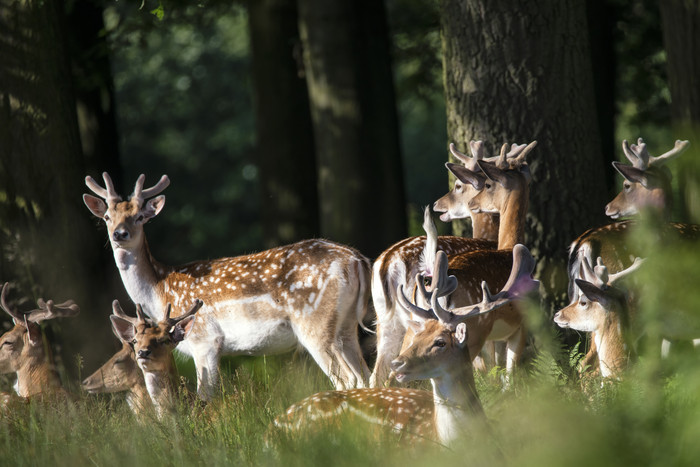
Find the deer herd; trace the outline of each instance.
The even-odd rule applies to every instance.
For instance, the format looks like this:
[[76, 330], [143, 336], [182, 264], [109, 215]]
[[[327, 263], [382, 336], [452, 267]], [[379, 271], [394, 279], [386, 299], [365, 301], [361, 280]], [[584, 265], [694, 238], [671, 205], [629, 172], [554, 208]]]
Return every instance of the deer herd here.
[[[488, 158], [482, 141], [471, 141], [468, 155], [450, 145], [450, 151], [459, 162], [445, 164], [455, 178], [453, 189], [433, 204], [443, 222], [470, 217], [474, 238], [438, 235], [428, 206], [424, 218], [425, 236], [404, 239], [386, 249], [373, 264], [356, 249], [326, 240], [306, 240], [254, 254], [168, 266], [156, 260], [150, 252], [143, 226], [163, 210], [169, 178], [164, 175], [154, 186], [144, 189], [145, 175], [141, 175], [127, 200], [118, 195], [108, 174], [103, 173], [104, 187], [89, 176], [84, 180], [92, 193], [82, 197], [90, 212], [105, 222], [116, 265], [135, 310], [135, 317], [125, 311], [115, 299], [109, 321], [122, 348], [81, 384], [88, 393], [125, 392], [130, 409], [139, 416], [150, 411], [160, 419], [175, 413], [179, 384], [172, 350], [193, 357], [197, 379], [197, 398], [205, 402], [215, 398], [220, 383], [219, 362], [222, 355], [272, 355], [303, 347], [331, 380], [335, 390], [318, 393], [295, 404], [274, 420], [276, 428], [292, 434], [324, 420], [333, 424], [350, 417], [391, 429], [411, 438], [432, 439], [446, 445], [484, 422], [484, 414], [475, 386], [474, 369], [505, 363], [504, 386], [510, 385], [528, 337], [523, 298], [539, 287], [533, 276], [535, 261], [523, 242], [531, 179], [527, 158], [538, 143], [503, 145], [498, 155]], [[585, 232], [571, 244], [568, 266], [570, 304], [553, 315], [557, 326], [591, 333], [591, 345], [583, 365], [599, 372], [602, 378], [621, 378], [632, 351], [627, 333], [643, 295], [629, 278], [644, 264], [643, 255], [626, 238], [636, 225], [635, 220], [623, 220]], [[68, 396], [53, 365], [40, 323], [53, 318], [75, 316], [80, 312], [76, 303], [38, 300], [38, 309], [21, 312], [9, 303], [9, 283], [3, 285], [0, 306], [11, 316], [15, 326], [0, 337], [0, 371], [16, 374], [15, 394], [3, 393], [0, 402], [7, 408], [9, 401]], [[623, 143], [623, 152], [632, 165], [612, 163], [624, 178], [623, 191], [604, 208], [612, 219], [633, 216], [645, 209], [664, 217], [669, 212], [671, 176], [664, 164], [687, 148], [688, 141], [677, 141], [672, 150], [653, 158], [640, 138], [636, 144]], [[376, 361], [371, 372], [362, 354], [358, 334], [365, 318], [376, 316]], [[663, 234], [696, 240], [700, 231], [696, 225], [666, 223]], [[407, 382], [430, 379], [433, 392], [404, 387]], [[683, 335], [663, 335], [669, 340], [700, 337], [686, 328]]]

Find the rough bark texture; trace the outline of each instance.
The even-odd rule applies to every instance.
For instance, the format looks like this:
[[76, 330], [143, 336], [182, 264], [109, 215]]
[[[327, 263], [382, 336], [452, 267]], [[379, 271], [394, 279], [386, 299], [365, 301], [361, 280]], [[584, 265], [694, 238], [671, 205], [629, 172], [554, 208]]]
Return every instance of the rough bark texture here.
[[319, 172], [319, 193], [321, 210], [321, 233], [331, 239], [353, 245], [370, 257], [376, 256], [388, 246], [406, 235], [406, 222], [396, 109], [389, 53], [384, 3], [376, 0], [299, 0], [300, 31], [304, 47], [304, 56], [314, 127], [314, 133]]
[[[82, 204], [85, 171], [76, 114], [76, 106], [66, 45], [64, 5], [60, 0], [24, 1], [1, 0], [0, 5], [0, 142], [0, 221], [2, 240], [0, 280], [16, 282], [19, 286], [13, 293], [29, 298], [25, 310], [37, 296], [59, 300], [74, 298], [84, 311], [77, 319], [61, 320], [64, 356], [71, 356], [65, 367], [73, 372], [77, 369], [72, 358], [80, 349], [99, 348], [109, 331], [103, 315], [91, 312], [101, 303], [95, 298], [105, 290], [104, 263], [100, 261], [100, 250], [104, 244], [103, 233], [96, 229]], [[97, 352], [82, 352], [89, 364], [96, 364], [101, 355]], [[105, 314], [109, 309], [109, 297], [103, 300]], [[71, 332], [78, 329], [91, 332]]]
[[678, 163], [681, 168], [678, 172], [679, 182], [682, 194], [680, 201], [682, 213], [686, 219], [696, 223], [700, 222], [700, 176], [697, 171], [700, 167], [700, 82], [698, 78], [700, 70], [700, 4], [697, 0], [661, 0], [660, 5], [664, 42], [667, 55], [668, 77], [672, 100], [671, 109], [675, 137], [690, 140], [691, 146], [679, 159]]
[[320, 235], [316, 176], [316, 166], [311, 119], [306, 82], [304, 78], [298, 25], [296, 0], [254, 0], [249, 3], [249, 20], [253, 55], [252, 60], [257, 136], [257, 159], [261, 170], [262, 218], [265, 246], [270, 247]]
[[523, 143], [538, 139], [538, 145], [528, 158], [533, 178], [526, 232], [526, 244], [538, 260], [537, 272], [546, 292], [545, 299], [550, 306], [565, 301], [567, 277], [564, 267], [567, 247], [572, 240], [587, 228], [603, 222], [603, 207], [606, 201], [606, 187], [598, 126], [596, 118], [587, 30], [585, 3], [572, 0], [550, 0], [537, 3], [500, 0], [443, 0], [441, 5], [448, 139], [466, 147], [466, 141], [481, 138], [495, 155], [503, 141]]

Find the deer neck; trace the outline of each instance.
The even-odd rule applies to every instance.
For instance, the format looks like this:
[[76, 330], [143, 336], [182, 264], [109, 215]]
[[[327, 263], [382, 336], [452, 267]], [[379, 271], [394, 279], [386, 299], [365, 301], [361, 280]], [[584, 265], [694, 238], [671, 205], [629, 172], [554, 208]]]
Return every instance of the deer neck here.
[[595, 341], [599, 359], [599, 364], [602, 377], [617, 377], [624, 368], [628, 359], [628, 350], [623, 337], [623, 332], [621, 320], [616, 314], [612, 313], [605, 322], [601, 332], [596, 333], [595, 337]]
[[161, 320], [163, 312], [162, 307], [158, 305], [163, 286], [161, 279], [166, 275], [166, 269], [152, 257], [145, 236], [143, 242], [133, 249], [119, 248], [114, 248], [114, 258], [127, 292], [134, 303], [142, 305], [145, 313], [150, 317], [156, 320]]
[[483, 416], [483, 409], [476, 391], [472, 368], [470, 359], [466, 358], [464, 362], [460, 362], [452, 366], [452, 371], [431, 379], [435, 408], [435, 425], [439, 440], [444, 444], [448, 444], [452, 441], [459, 438], [470, 430], [476, 420], [480, 420]]
[[492, 241], [497, 241], [499, 236], [499, 214], [489, 213], [471, 213], [472, 225], [472, 237], [474, 238]]
[[142, 379], [133, 385], [132, 386], [127, 393], [126, 400], [131, 410], [136, 414], [140, 414], [147, 408], [152, 405], [152, 401], [144, 380]]
[[175, 365], [174, 358], [171, 353], [167, 370], [148, 372], [144, 371], [144, 378], [145, 386], [159, 418], [162, 418], [166, 413], [175, 413], [175, 398], [177, 390], [178, 376]]
[[54, 365], [46, 361], [30, 361], [21, 366], [17, 372], [17, 377], [16, 390], [18, 395], [22, 397], [29, 397], [62, 390], [61, 382]]
[[508, 198], [503, 209], [500, 211], [500, 224], [498, 236], [498, 249], [512, 249], [517, 243], [523, 243], [525, 220], [528, 208], [529, 190], [529, 186], [525, 185], [522, 189], [513, 191]]

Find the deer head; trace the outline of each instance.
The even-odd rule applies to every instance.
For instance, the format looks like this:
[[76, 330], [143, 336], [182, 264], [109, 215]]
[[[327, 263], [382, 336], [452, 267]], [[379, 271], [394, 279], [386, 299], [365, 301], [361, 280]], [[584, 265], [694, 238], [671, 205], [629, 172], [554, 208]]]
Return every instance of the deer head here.
[[615, 161], [612, 166], [624, 177], [623, 189], [605, 208], [606, 215], [614, 219], [637, 214], [641, 209], [650, 208], [661, 210], [670, 207], [671, 179], [670, 171], [663, 165], [668, 161], [680, 155], [689, 146], [689, 142], [677, 140], [673, 149], [657, 157], [651, 156], [643, 139], [639, 138], [637, 144], [629, 144], [625, 139], [622, 144], [623, 152], [632, 165], [628, 165]]
[[525, 145], [513, 144], [507, 153], [507, 144], [502, 147], [501, 156], [485, 158], [485, 150], [482, 141], [470, 141], [471, 157], [458, 151], [453, 143], [450, 144], [450, 151], [455, 158], [463, 163], [463, 165], [446, 162], [446, 167], [456, 178], [453, 189], [434, 203], [433, 209], [437, 212], [442, 212], [440, 219], [446, 223], [454, 219], [467, 218], [470, 214], [467, 203], [483, 188], [486, 178], [478, 165], [478, 161], [494, 162], [502, 158], [511, 161], [529, 174], [529, 170], [524, 160], [525, 155], [530, 151]]
[[637, 270], [644, 261], [640, 258], [636, 258], [632, 265], [626, 269], [614, 274], [609, 274], [600, 257], [593, 268], [585, 257], [582, 262], [581, 278], [575, 279], [576, 284], [580, 290], [580, 294], [576, 300], [555, 314], [554, 319], [555, 323], [563, 328], [570, 328], [585, 332], [599, 332], [612, 315], [626, 321], [626, 296], [621, 289], [614, 286], [620, 279]]
[[40, 298], [37, 302], [38, 309], [23, 313], [19, 312], [8, 304], [7, 299], [10, 284], [6, 282], [3, 287], [0, 297], [0, 307], [13, 318], [14, 327], [0, 337], [0, 373], [7, 373], [18, 372], [23, 366], [30, 364], [45, 363], [46, 355], [39, 323], [54, 318], [76, 316], [79, 312], [79, 307], [71, 300], [56, 305], [52, 300], [46, 301]]
[[84, 202], [90, 211], [96, 216], [104, 220], [108, 229], [108, 235], [113, 248], [132, 249], [139, 246], [143, 243], [143, 225], [150, 219], [156, 216], [164, 208], [165, 195], [155, 196], [166, 188], [170, 183], [167, 176], [163, 175], [157, 184], [150, 188], [144, 190], [145, 175], [140, 175], [135, 185], [134, 191], [127, 202], [116, 193], [112, 180], [105, 171], [102, 176], [106, 185], [103, 189], [92, 177], [87, 176], [85, 180], [86, 184], [98, 197], [87, 194], [82, 195]]
[[171, 304], [167, 304], [165, 319], [156, 324], [144, 315], [140, 305], [136, 306], [137, 317], [133, 318], [125, 314], [116, 299], [113, 303], [113, 315], [110, 316], [115, 332], [122, 341], [132, 342], [134, 351], [139, 367], [145, 372], [157, 373], [170, 371], [170, 358], [172, 350], [186, 337], [193, 327], [196, 313], [203, 304], [202, 300], [196, 300], [188, 312], [176, 318], [170, 318]]
[[[416, 379], [432, 378], [447, 368], [458, 355], [465, 352], [468, 330], [465, 321], [470, 318], [488, 313], [524, 295], [538, 286], [538, 282], [531, 277], [536, 263], [527, 248], [519, 244], [513, 248], [513, 266], [508, 281], [500, 292], [495, 295], [491, 294], [486, 283], [482, 282], [482, 302], [473, 305], [447, 310], [440, 305], [438, 298], [454, 290], [452, 281], [441, 279], [447, 277], [447, 262], [443, 252], [436, 254], [435, 275], [433, 279], [433, 290], [421, 289], [423, 299], [431, 304], [429, 309], [423, 308], [410, 302], [404, 293], [402, 285], [397, 289], [397, 297], [404, 311], [411, 314], [409, 324], [416, 334], [411, 344], [392, 364], [392, 369], [398, 382], [404, 382]], [[415, 282], [422, 283], [424, 278], [419, 274]], [[446, 358], [446, 354], [452, 357]]]

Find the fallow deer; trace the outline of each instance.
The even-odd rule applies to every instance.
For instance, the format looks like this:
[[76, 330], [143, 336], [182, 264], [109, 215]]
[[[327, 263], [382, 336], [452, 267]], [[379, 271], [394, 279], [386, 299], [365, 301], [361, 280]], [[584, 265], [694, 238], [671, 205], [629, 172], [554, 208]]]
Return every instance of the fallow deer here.
[[471, 327], [464, 321], [474, 316], [487, 314], [537, 286], [537, 282], [531, 278], [534, 261], [524, 246], [518, 244], [513, 250], [513, 270], [508, 282], [501, 292], [492, 297], [486, 285], [482, 284], [483, 296], [481, 303], [457, 309], [445, 310], [436, 299], [454, 288], [454, 278], [443, 279], [448, 274], [443, 251], [436, 254], [436, 283], [429, 310], [416, 306], [405, 297], [402, 285], [396, 293], [403, 312], [407, 314], [409, 325], [416, 330], [410, 344], [391, 364], [393, 377], [402, 382], [431, 378], [433, 393], [407, 388], [377, 388], [322, 392], [309, 397], [291, 406], [286, 412], [275, 419], [275, 425], [286, 432], [294, 433], [326, 423], [340, 423], [347, 417], [382, 426], [413, 439], [432, 439], [448, 446], [471, 430], [482, 428], [485, 421], [481, 404], [475, 386], [469, 350], [467, 343]]
[[178, 385], [177, 373], [172, 356], [172, 352], [178, 344], [184, 340], [192, 330], [195, 320], [197, 311], [202, 307], [202, 301], [196, 300], [190, 309], [184, 314], [176, 318], [171, 318], [171, 305], [167, 305], [165, 318], [156, 323], [144, 316], [141, 306], [137, 304], [136, 309], [137, 317], [133, 318], [125, 314], [116, 300], [113, 304], [114, 314], [110, 316], [115, 331], [118, 335], [120, 340], [133, 343], [133, 349], [139, 369], [141, 369], [147, 390], [159, 418], [163, 418], [167, 413], [172, 413], [175, 408], [174, 399]]
[[[83, 381], [82, 389], [91, 394], [104, 393], [127, 392], [126, 401], [134, 414], [139, 415], [153, 406], [142, 372], [138, 365], [134, 351], [133, 342], [122, 339], [113, 323], [112, 330], [122, 344], [121, 349], [117, 352], [95, 372]], [[112, 308], [121, 310], [119, 303], [115, 300]]]
[[[489, 250], [498, 247], [493, 241], [498, 238], [498, 215], [491, 213], [474, 213], [468, 209], [467, 204], [481, 187], [474, 188], [472, 184], [464, 181], [463, 171], [471, 172], [474, 178], [483, 182], [484, 177], [480, 173], [477, 162], [481, 160], [492, 161], [504, 155], [484, 159], [484, 150], [482, 141], [472, 141], [470, 145], [473, 157], [463, 154], [455, 149], [454, 144], [449, 145], [451, 152], [464, 166], [448, 163], [447, 167], [457, 178], [453, 190], [435, 203], [435, 210], [443, 213], [440, 218], [445, 222], [471, 215], [474, 238], [434, 235], [434, 239], [426, 245], [426, 236], [412, 237], [396, 243], [383, 252], [373, 264], [372, 275], [372, 298], [377, 319], [377, 357], [370, 381], [370, 387], [383, 386], [387, 379], [390, 361], [399, 351], [408, 325], [402, 313], [398, 311], [398, 302], [395, 293], [399, 284], [411, 289], [415, 275], [420, 272], [426, 273], [432, 263], [431, 259], [424, 257], [424, 250], [435, 251], [439, 248], [450, 255], [479, 250]], [[524, 158], [531, 149], [524, 145], [513, 144], [505, 157], [514, 161], [519, 161], [519, 166], [525, 174], [528, 168]], [[429, 216], [429, 208], [425, 215]]]
[[[505, 156], [505, 144], [501, 151], [501, 157], [494, 163], [480, 160], [478, 164], [486, 178], [481, 188], [469, 203], [469, 209], [475, 212], [496, 212], [500, 214], [500, 220], [498, 250], [483, 250], [450, 256], [449, 270], [457, 279], [459, 286], [446, 300], [449, 306], [458, 307], [476, 302], [481, 295], [480, 282], [485, 281], [498, 289], [506, 282], [512, 266], [512, 249], [515, 244], [522, 242], [529, 197], [529, 174], [524, 172], [520, 165], [524, 160], [508, 160]], [[477, 319], [470, 326], [473, 330], [470, 334], [471, 355], [476, 355], [487, 341], [506, 341], [506, 385], [523, 350], [526, 342], [526, 331], [522, 314], [513, 303], [501, 308], [496, 312]], [[465, 171], [465, 177], [478, 187], [479, 180]], [[527, 154], [537, 143], [533, 140], [522, 154]], [[425, 256], [430, 259], [432, 253], [428, 249], [429, 241], [426, 245]], [[433, 229], [428, 229], [429, 238]]]
[[593, 333], [601, 377], [619, 377], [621, 372], [626, 368], [632, 350], [627, 343], [631, 311], [627, 291], [614, 285], [617, 281], [638, 269], [642, 262], [638, 257], [632, 265], [624, 270], [611, 275], [599, 256], [595, 268], [591, 267], [587, 259], [583, 259], [582, 268], [584, 278], [574, 279], [580, 292], [576, 300], [555, 314], [554, 321], [560, 327]]
[[164, 206], [165, 196], [156, 196], [168, 186], [169, 180], [165, 174], [153, 188], [142, 189], [146, 176], [140, 175], [129, 200], [125, 201], [117, 194], [108, 173], [104, 173], [105, 188], [100, 187], [90, 176], [86, 177], [86, 184], [98, 197], [86, 194], [82, 198], [92, 213], [105, 221], [115, 260], [126, 289], [134, 303], [140, 303], [146, 315], [157, 321], [163, 320], [166, 303], [172, 303], [174, 316], [181, 314], [186, 303], [198, 297], [204, 304], [188, 340], [178, 346], [178, 350], [193, 357], [197, 372], [198, 392], [203, 399], [209, 399], [219, 379], [218, 361], [221, 355], [261, 355], [287, 352], [302, 344], [338, 389], [363, 386], [370, 375], [358, 343], [358, 325], [366, 313], [369, 299], [370, 261], [354, 249], [326, 240], [307, 240], [249, 255], [188, 263], [177, 267], [167, 266], [155, 260], [150, 252], [144, 231], [144, 224], [158, 214]]
[[0, 297], [0, 307], [13, 318], [14, 327], [0, 337], [0, 374], [16, 373], [17, 379], [15, 386], [15, 390], [18, 396], [24, 398], [55, 397], [65, 397], [67, 393], [63, 388], [58, 374], [47, 353], [40, 326], [41, 322], [56, 318], [76, 316], [80, 310], [72, 299], [56, 305], [52, 300], [46, 301], [40, 298], [37, 302], [38, 309], [27, 312], [19, 312], [8, 304], [7, 299], [9, 283], [5, 282]]
[[[690, 142], [677, 140], [672, 149], [657, 157], [651, 156], [642, 138], [638, 138], [637, 144], [629, 144], [625, 139], [622, 143], [623, 152], [632, 166], [613, 161], [613, 166], [625, 179], [622, 190], [605, 208], [606, 215], [614, 219], [635, 215], [645, 209], [653, 211], [662, 218], [667, 218], [671, 209], [671, 172], [662, 165], [678, 156], [688, 148]], [[568, 272], [569, 278], [568, 292], [570, 303], [574, 303], [579, 297], [581, 292], [577, 289], [575, 281], [584, 261], [593, 262], [595, 258], [601, 257], [609, 270], [613, 272], [621, 271], [631, 265], [634, 258], [646, 252], [635, 250], [628, 240], [629, 232], [635, 229], [635, 221], [625, 220], [588, 230], [571, 243], [569, 250]], [[663, 225], [659, 233], [664, 237], [677, 237], [692, 241], [700, 240], [700, 225], [670, 222]], [[591, 346], [583, 362], [584, 368], [595, 362], [595, 338], [592, 334]]]

